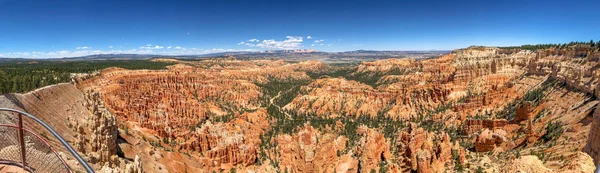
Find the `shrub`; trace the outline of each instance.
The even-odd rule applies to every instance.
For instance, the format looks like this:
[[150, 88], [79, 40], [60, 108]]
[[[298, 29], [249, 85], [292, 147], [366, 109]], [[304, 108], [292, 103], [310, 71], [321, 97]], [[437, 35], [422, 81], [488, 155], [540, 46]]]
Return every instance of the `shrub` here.
[[546, 129], [546, 134], [542, 137], [545, 142], [554, 141], [558, 139], [564, 132], [563, 125], [561, 122], [551, 122], [547, 124]]

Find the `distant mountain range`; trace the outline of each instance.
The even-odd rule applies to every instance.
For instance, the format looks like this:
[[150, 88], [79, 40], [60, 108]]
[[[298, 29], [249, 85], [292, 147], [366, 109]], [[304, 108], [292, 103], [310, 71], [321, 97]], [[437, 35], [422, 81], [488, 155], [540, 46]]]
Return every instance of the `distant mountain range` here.
[[17, 58], [4, 58], [0, 57], [0, 62], [5, 61], [26, 61], [30, 60], [41, 61], [77, 61], [100, 60], [146, 60], [154, 58], [165, 58], [188, 59], [201, 59], [227, 57], [232, 56], [241, 59], [272, 59], [301, 60], [308, 60], [315, 59], [325, 61], [350, 61], [389, 58], [395, 58], [410, 57], [419, 59], [420, 58], [428, 58], [435, 57], [452, 52], [450, 51], [387, 51], [365, 50], [360, 50], [341, 52], [322, 52], [313, 50], [301, 49], [297, 50], [277, 50], [255, 51], [244, 51], [226, 52], [196, 55], [167, 55], [145, 54], [100, 54], [77, 57], [57, 58], [39, 59]]

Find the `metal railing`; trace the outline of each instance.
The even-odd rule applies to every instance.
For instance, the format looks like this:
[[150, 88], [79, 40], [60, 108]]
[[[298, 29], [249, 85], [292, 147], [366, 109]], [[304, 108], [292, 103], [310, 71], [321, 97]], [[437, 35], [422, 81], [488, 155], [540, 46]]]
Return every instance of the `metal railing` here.
[[10, 164], [21, 167], [25, 170], [31, 172], [73, 172], [63, 159], [47, 141], [23, 126], [23, 115], [33, 120], [38, 124], [43, 126], [47, 130], [70, 152], [85, 169], [89, 173], [93, 173], [94, 171], [84, 159], [54, 130], [47, 124], [38, 118], [28, 113], [19, 110], [6, 108], [0, 108], [0, 112], [10, 112], [18, 114], [18, 121], [17, 125], [0, 125], [0, 135], [3, 139], [0, 139], [0, 164]]

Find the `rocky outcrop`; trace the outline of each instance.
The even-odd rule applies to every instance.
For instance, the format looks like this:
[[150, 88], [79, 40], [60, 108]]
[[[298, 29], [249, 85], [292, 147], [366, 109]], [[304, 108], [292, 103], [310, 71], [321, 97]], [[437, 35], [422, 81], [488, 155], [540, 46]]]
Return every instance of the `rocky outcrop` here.
[[587, 143], [583, 151], [590, 155], [592, 157], [596, 164], [600, 164], [600, 142], [597, 141], [600, 141], [600, 107], [597, 107], [593, 116], [592, 125], [589, 136], [588, 135]]
[[522, 67], [526, 66], [530, 59], [536, 56], [535, 52], [527, 51], [521, 51], [514, 53], [508, 53], [498, 48], [484, 47], [472, 47], [465, 49], [461, 49], [454, 51], [456, 55], [453, 63], [456, 68], [456, 74], [454, 77], [457, 82], [467, 82], [471, 79], [488, 75], [506, 75], [514, 77], [525, 71]]
[[68, 118], [69, 123], [69, 127], [78, 132], [79, 132], [76, 137], [75, 144], [76, 148], [81, 152], [86, 153], [91, 163], [95, 163], [99, 162], [104, 163], [108, 163], [111, 165], [118, 165], [119, 163], [118, 156], [116, 156], [117, 144], [116, 146], [118, 131], [118, 129], [115, 116], [106, 108], [102, 99], [101, 98], [101, 93], [90, 90], [85, 92], [85, 100], [83, 104], [89, 111], [91, 117], [86, 118], [83, 122], [79, 120]]
[[140, 157], [138, 156], [136, 156], [134, 160], [135, 161], [126, 165], [125, 173], [142, 173], [144, 172], [142, 167], [142, 163]]
[[589, 156], [582, 152], [577, 152], [573, 154], [566, 157], [568, 161], [558, 169], [554, 170], [547, 167], [537, 156], [531, 155], [523, 156], [514, 160], [508, 164], [506, 170], [503, 172], [542, 172], [546, 173], [559, 172], [570, 172], [577, 173], [594, 172], [596, 168], [593, 163], [593, 161]]
[[532, 103], [530, 102], [524, 102], [516, 111], [516, 113], [514, 119], [513, 118], [512, 123], [517, 123], [533, 119], [531, 111], [532, 107]]
[[560, 171], [558, 172], [576, 172], [578, 173], [593, 172], [597, 169], [596, 166], [598, 166], [597, 162], [595, 167], [594, 162], [594, 160], [588, 155], [582, 152], [577, 152], [567, 157], [566, 159], [570, 160], [558, 170]]
[[[441, 87], [405, 88], [396, 88], [390, 85], [384, 90], [380, 90], [374, 89], [370, 86], [354, 81], [348, 80], [341, 78], [327, 78], [316, 80], [312, 83], [301, 88], [301, 93], [306, 93], [308, 94], [298, 96], [290, 103], [283, 108], [286, 110], [292, 110], [299, 113], [306, 114], [314, 114], [321, 116], [337, 117], [342, 116], [357, 117], [361, 116], [374, 117], [382, 114], [389, 118], [398, 119], [404, 119], [408, 120], [417, 117], [417, 112], [424, 111], [420, 108], [433, 108], [448, 99], [452, 89], [445, 89]], [[382, 110], [390, 110], [385, 112], [379, 112]]]
[[201, 152], [204, 157], [200, 160], [204, 163], [209, 163], [203, 168], [208, 169], [217, 170], [221, 169], [228, 170], [233, 167], [240, 166], [244, 167], [255, 163], [258, 157], [259, 145], [261, 142], [260, 137], [269, 127], [266, 110], [260, 109], [253, 112], [248, 112], [229, 122], [223, 123], [212, 123], [209, 121], [205, 123], [193, 133], [189, 134], [187, 138], [177, 138], [172, 140], [178, 143], [182, 143], [181, 148], [177, 147], [176, 149], [181, 151], [184, 150], [186, 151]]
[[550, 169], [544, 166], [543, 162], [539, 160], [536, 156], [529, 155], [527, 156], [523, 156], [519, 158], [514, 160], [507, 169], [508, 170], [519, 172], [531, 172], [548, 173], [555, 172]]
[[[361, 63], [352, 73], [336, 78], [309, 79], [306, 72], [328, 73], [324, 69], [325, 64], [317, 61], [294, 63], [267, 60], [245, 61], [229, 58], [190, 62], [181, 61], [165, 70], [128, 70], [112, 68], [81, 80], [75, 80], [80, 88], [100, 91], [109, 111], [115, 114], [120, 124], [135, 132], [127, 138], [129, 150], [136, 150], [126, 154], [131, 160], [135, 153], [145, 162], [150, 162], [151, 166], [143, 166], [149, 172], [164, 170], [173, 172], [196, 171], [227, 171], [233, 169], [241, 171], [274, 172], [278, 167], [283, 172], [367, 172], [383, 170], [394, 172], [439, 172], [457, 170], [467, 165], [497, 168], [514, 163], [514, 170], [537, 171], [558, 170], [566, 164], [558, 161], [563, 156], [569, 158], [582, 147], [588, 131], [593, 132], [597, 121], [586, 116], [597, 101], [586, 99], [585, 93], [594, 94], [598, 84], [597, 59], [594, 53], [582, 48], [548, 51], [534, 51], [485, 47], [469, 47], [438, 58], [425, 60], [403, 59], [389, 59]], [[282, 108], [288, 119], [281, 121], [274, 116], [279, 109], [272, 109], [265, 100], [272, 94], [266, 85], [280, 87], [269, 82], [303, 83], [310, 80], [309, 84], [304, 86], [291, 96], [284, 96], [292, 100]], [[549, 153], [538, 160], [523, 156], [519, 157], [511, 150], [517, 146], [521, 149]], [[549, 122], [560, 122], [565, 126], [546, 140], [539, 142]], [[572, 156], [587, 164], [569, 166], [569, 171], [588, 170], [588, 160], [583, 156]], [[526, 95], [550, 80], [566, 85], [552, 85], [544, 91]], [[358, 137], [348, 135], [343, 122], [356, 124]], [[597, 153], [593, 142], [589, 142], [583, 150], [593, 156]], [[287, 135], [278, 131], [281, 127], [295, 129]], [[275, 131], [270, 131], [271, 123], [278, 123]], [[110, 119], [97, 118], [97, 125]], [[481, 161], [473, 162], [474, 152], [479, 152], [476, 157]], [[88, 129], [107, 129], [100, 125]], [[265, 140], [265, 133], [275, 140]], [[576, 59], [584, 53], [590, 57]], [[101, 130], [94, 130], [99, 134], [109, 134]], [[521, 100], [534, 100], [536, 105]], [[98, 161], [107, 158], [98, 154]], [[93, 137], [98, 142], [106, 138]], [[98, 145], [100, 151], [109, 148]], [[592, 132], [587, 140], [595, 139]], [[148, 141], [139, 141], [134, 138], [144, 138]]]
[[444, 170], [444, 166], [447, 162], [451, 161], [453, 145], [450, 143], [450, 139], [448, 135], [444, 133], [442, 134], [431, 134], [413, 123], [412, 122], [407, 132], [403, 131], [398, 134], [398, 152], [402, 158], [402, 162], [411, 169], [421, 173], [432, 172], [436, 172]]
[[[290, 172], [357, 172], [359, 169], [359, 161], [352, 157], [352, 153], [341, 154], [346, 150], [346, 138], [342, 136], [337, 137], [333, 134], [323, 134], [311, 126], [308, 122], [297, 134], [289, 135], [281, 135], [277, 137], [277, 153], [279, 153], [278, 160], [281, 161], [280, 165], [281, 169]], [[378, 147], [384, 147], [382, 144]], [[371, 148], [375, 146], [367, 146]]]
[[553, 78], [576, 90], [590, 94], [595, 94], [598, 96], [599, 92], [595, 92], [598, 88], [598, 80], [600, 73], [599, 74], [600, 67], [597, 65], [600, 60], [596, 57], [600, 55], [597, 50], [592, 48], [588, 45], [572, 45], [574, 46], [559, 48], [553, 48], [537, 51], [537, 57], [531, 60], [528, 65], [528, 73], [538, 75], [549, 75]]
[[382, 134], [376, 130], [368, 128], [365, 126], [360, 126], [357, 131], [357, 134], [361, 136], [357, 150], [359, 160], [359, 164], [363, 172], [368, 172], [374, 170], [379, 170], [379, 165], [383, 162], [389, 162], [391, 158], [390, 147], [386, 140]]
[[469, 119], [465, 121], [465, 123], [463, 131], [464, 134], [473, 134], [480, 131], [484, 129], [496, 129], [504, 127], [508, 122], [508, 121], [504, 119], [488, 120], [479, 120]]
[[409, 73], [417, 71], [421, 71], [420, 64], [416, 63], [415, 59], [408, 58], [406, 59], [389, 59], [379, 60], [371, 62], [362, 62], [357, 68], [356, 72], [355, 72], [350, 75], [355, 76], [374, 77], [378, 75], [385, 74], [391, 75], [394, 74], [400, 74]]
[[[63, 83], [42, 88], [25, 94], [17, 94], [9, 95], [14, 108], [25, 110], [48, 124], [64, 138], [95, 168], [99, 169], [104, 166], [113, 168], [116, 170], [122, 170], [120, 166], [128, 162], [118, 158], [116, 145], [118, 132], [116, 118], [105, 106], [100, 93], [91, 91], [83, 92], [71, 84]], [[58, 152], [62, 154], [67, 163], [76, 171], [81, 171], [83, 168], [68, 154], [64, 154], [68, 152], [56, 139], [47, 134], [46, 130], [38, 124], [25, 119], [26, 127], [46, 139]], [[0, 98], [0, 103], [2, 103], [3, 98]]]
[[356, 117], [363, 115], [372, 117], [377, 116], [377, 110], [382, 109], [388, 105], [389, 105], [393, 98], [392, 94], [386, 93], [379, 93], [370, 86], [354, 81], [348, 80], [341, 78], [327, 78], [323, 79], [319, 79], [308, 85], [301, 88], [301, 93], [308, 93], [308, 94], [296, 97], [293, 101], [284, 107], [285, 110], [293, 110], [296, 112], [304, 114], [309, 113], [315, 114], [318, 116], [328, 116], [332, 117], [347, 116]]
[[161, 138], [178, 138], [186, 136], [198, 123], [215, 117], [228, 116], [239, 110], [256, 110], [261, 104], [259, 99], [263, 96], [261, 89], [255, 84], [264, 84], [271, 80], [305, 80], [310, 79], [304, 71], [319, 68], [324, 63], [313, 61], [292, 64], [288, 64], [283, 61], [270, 61], [266, 60], [246, 61], [226, 59], [197, 62], [182, 62], [176, 65], [170, 66], [168, 70], [128, 70], [117, 68], [106, 69], [95, 75], [77, 77], [73, 80], [81, 90], [93, 89], [103, 93], [103, 99], [110, 111], [114, 113], [120, 121], [134, 122], [140, 127], [152, 130]]
[[101, 173], [143, 173], [142, 163], [140, 157], [138, 156], [136, 156], [133, 162], [130, 162], [126, 164], [124, 169], [122, 169], [122, 170], [118, 168], [113, 166], [105, 165], [98, 171]]
[[[428, 109], [433, 109], [452, 99], [459, 99], [452, 95], [455, 89], [448, 82], [453, 80], [454, 67], [451, 63], [455, 55], [447, 55], [436, 59], [417, 61], [413, 59], [387, 59], [370, 62], [362, 62], [353, 73], [349, 74], [348, 78], [354, 78], [358, 81], [341, 78], [329, 78], [317, 79], [310, 84], [301, 88], [302, 95], [297, 96], [293, 101], [283, 108], [287, 110], [292, 110], [304, 114], [308, 113], [323, 116], [335, 117], [342, 116], [357, 117], [362, 115], [372, 117], [383, 115], [388, 118], [410, 120], [417, 117]], [[373, 87], [372, 80], [380, 78], [376, 83], [378, 87]]]
[[486, 129], [479, 134], [477, 136], [474, 144], [475, 146], [475, 150], [479, 152], [483, 152], [492, 151], [497, 147], [507, 141], [506, 137], [506, 133], [504, 130], [500, 129], [494, 130], [490, 130]]

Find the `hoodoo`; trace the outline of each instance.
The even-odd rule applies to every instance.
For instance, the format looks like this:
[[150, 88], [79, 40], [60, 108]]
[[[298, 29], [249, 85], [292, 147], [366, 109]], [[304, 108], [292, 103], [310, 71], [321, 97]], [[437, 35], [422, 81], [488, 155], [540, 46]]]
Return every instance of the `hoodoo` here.
[[[161, 172], [245, 171], [264, 172], [405, 172], [484, 171], [491, 172], [532, 171], [585, 172], [594, 169], [600, 156], [600, 145], [595, 141], [600, 140], [600, 113], [596, 97], [600, 62], [595, 57], [599, 48], [576, 45], [529, 50], [515, 48], [473, 47], [456, 50], [436, 58], [414, 59], [393, 58], [353, 64], [335, 65], [313, 60], [297, 62], [277, 60], [240, 60], [235, 57], [194, 61], [160, 59], [155, 62], [170, 63], [163, 69], [141, 69], [107, 68], [94, 73], [73, 75], [72, 84], [66, 83], [49, 86], [24, 94], [12, 94], [1, 97], [0, 102], [4, 106], [29, 111], [58, 130], [94, 169], [106, 171]], [[77, 167], [74, 158], [65, 157], [66, 163]], [[4, 118], [3, 123], [15, 123], [14, 119]], [[586, 59], [582, 59], [582, 50], [587, 50]], [[42, 130], [34, 125], [32, 130]]]

